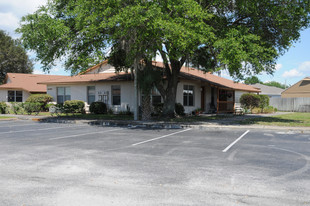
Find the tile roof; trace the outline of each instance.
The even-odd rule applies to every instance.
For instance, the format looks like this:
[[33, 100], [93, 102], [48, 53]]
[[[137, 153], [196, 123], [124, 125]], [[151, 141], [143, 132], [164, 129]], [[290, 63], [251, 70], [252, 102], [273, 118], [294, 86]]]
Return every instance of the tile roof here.
[[[210, 73], [205, 73], [202, 71], [192, 68], [186, 67], [182, 67], [180, 77], [187, 79], [199, 80], [209, 82], [214, 85], [232, 89], [253, 92], [260, 92], [260, 90], [251, 86], [245, 84], [239, 83], [234, 82], [234, 81], [219, 77]], [[58, 79], [49, 81], [40, 82], [40, 84], [64, 84], [88, 82], [92, 82], [115, 81], [127, 81], [131, 80], [131, 75], [127, 73], [121, 72], [119, 73], [109, 73], [87, 74], [80, 74], [75, 76]], [[153, 61], [153, 65], [157, 67], [163, 68], [164, 66], [163, 62], [159, 62]], [[107, 64], [107, 60], [86, 70], [88, 72], [94, 69], [103, 64]]]
[[[199, 79], [202, 81], [210, 82], [210, 83], [215, 85], [233, 89], [237, 90], [253, 92], [260, 92], [260, 89], [242, 83], [238, 83], [231, 80], [214, 75], [208, 72], [204, 72], [200, 70], [194, 68], [186, 67], [182, 67], [181, 70], [181, 77], [187, 77], [195, 79]], [[154, 60], [153, 65], [163, 68], [164, 64], [161, 62], [155, 62]]]
[[14, 73], [7, 73], [6, 80], [10, 79], [10, 82], [5, 84], [0, 85], [0, 89], [15, 89], [24, 90], [30, 92], [46, 92], [47, 90], [46, 85], [38, 84], [38, 82], [46, 81], [51, 80], [62, 78], [66, 77], [65, 76], [55, 75], [32, 74]]
[[121, 72], [119, 73], [103, 73], [91, 74], [87, 74], [72, 76], [67, 77], [48, 81], [43, 81], [38, 84], [75, 84], [79, 83], [96, 82], [118, 81], [128, 81], [132, 80], [131, 78], [131, 74], [129, 73]]

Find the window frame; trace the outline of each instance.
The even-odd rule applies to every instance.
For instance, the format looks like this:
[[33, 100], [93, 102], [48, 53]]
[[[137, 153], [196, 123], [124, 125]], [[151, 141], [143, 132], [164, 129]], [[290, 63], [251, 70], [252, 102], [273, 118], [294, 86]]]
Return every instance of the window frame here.
[[[183, 85], [183, 106], [195, 106], [195, 86], [193, 85]], [[191, 94], [190, 90], [191, 92], [192, 90], [192, 96]], [[192, 101], [189, 100], [192, 99]]]
[[[87, 102], [90, 106], [91, 103], [96, 101], [96, 87], [94, 86], [87, 86]], [[90, 90], [91, 92], [90, 88], [93, 88], [93, 94], [90, 94]], [[90, 101], [90, 97], [93, 97], [93, 101]]]
[[[56, 94], [57, 100], [57, 104], [62, 104], [66, 101], [69, 100], [71, 100], [71, 87], [56, 87]], [[65, 94], [59, 95], [59, 89], [60, 89], [63, 88], [63, 93]], [[62, 97], [63, 102], [61, 102], [60, 103], [59, 98], [61, 95]], [[68, 94], [69, 92], [69, 96]], [[68, 97], [70, 98], [67, 98]]]
[[[7, 95], [7, 100], [8, 102], [23, 102], [23, 91], [21, 90], [8, 90]], [[10, 101], [10, 96], [12, 96], [8, 94], [11, 92], [13, 92], [13, 100], [15, 101]], [[19, 92], [22, 94], [17, 96], [17, 92]], [[18, 101], [17, 100], [17, 98], [22, 98]]]
[[[111, 85], [111, 105], [114, 106], [120, 106], [121, 104], [121, 85]], [[116, 91], [119, 90], [119, 94], [115, 94], [115, 90]], [[114, 105], [115, 101], [119, 101], [119, 104], [115, 104]], [[113, 99], [116, 98], [117, 98], [118, 96], [118, 100]]]

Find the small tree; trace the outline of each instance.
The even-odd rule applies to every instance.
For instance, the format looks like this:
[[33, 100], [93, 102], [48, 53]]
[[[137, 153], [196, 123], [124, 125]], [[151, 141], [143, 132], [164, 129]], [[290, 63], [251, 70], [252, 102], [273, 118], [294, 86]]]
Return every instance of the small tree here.
[[259, 104], [259, 106], [261, 110], [261, 112], [263, 112], [265, 108], [269, 106], [269, 96], [265, 95], [258, 95], [260, 99]]
[[243, 107], [247, 109], [250, 109], [251, 113], [254, 107], [259, 107], [260, 100], [259, 95], [248, 93], [247, 94], [243, 94], [240, 99], [240, 102]]

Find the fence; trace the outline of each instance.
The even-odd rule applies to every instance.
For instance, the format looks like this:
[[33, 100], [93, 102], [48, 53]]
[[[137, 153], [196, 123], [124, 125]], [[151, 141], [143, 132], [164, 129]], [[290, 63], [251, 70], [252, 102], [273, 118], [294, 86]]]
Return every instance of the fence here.
[[310, 112], [310, 97], [300, 98], [290, 98], [272, 97], [274, 98], [270, 98], [270, 106], [272, 106], [276, 108], [280, 111], [302, 112]]

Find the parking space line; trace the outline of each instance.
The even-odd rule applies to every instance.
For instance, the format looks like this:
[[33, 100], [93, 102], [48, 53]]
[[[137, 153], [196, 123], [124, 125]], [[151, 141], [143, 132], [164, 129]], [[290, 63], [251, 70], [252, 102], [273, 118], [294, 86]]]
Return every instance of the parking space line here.
[[[28, 132], [36, 131], [49, 130], [55, 129], [68, 128], [78, 127], [85, 126], [83, 125], [79, 125], [81, 126], [71, 126], [67, 127], [69, 126], [63, 127], [56, 127], [48, 128], [36, 129], [26, 130], [12, 131], [4, 132], [0, 132], [0, 134], [9, 134], [13, 133]], [[86, 126], [88, 126], [88, 125], [84, 125]]]
[[69, 138], [74, 137], [83, 136], [85, 135], [96, 134], [110, 132], [124, 129], [122, 128], [117, 128], [119, 129], [115, 129], [102, 131], [93, 132], [80, 134], [72, 135], [67, 136], [59, 137], [50, 138], [49, 140], [56, 140]]
[[251, 131], [249, 130], [248, 130], [244, 133], [237, 139], [228, 146], [223, 150], [222, 151], [222, 152], [226, 152], [235, 144], [240, 140], [249, 132]]
[[180, 133], [181, 133], [191, 130], [191, 128], [184, 130], [173, 133], [166, 135], [155, 138], [140, 142], [133, 144], [132, 145], [132, 146], [136, 146], [142, 144], [153, 141], [164, 138], [170, 136]]

